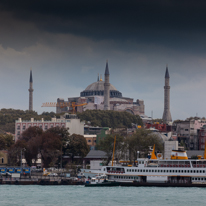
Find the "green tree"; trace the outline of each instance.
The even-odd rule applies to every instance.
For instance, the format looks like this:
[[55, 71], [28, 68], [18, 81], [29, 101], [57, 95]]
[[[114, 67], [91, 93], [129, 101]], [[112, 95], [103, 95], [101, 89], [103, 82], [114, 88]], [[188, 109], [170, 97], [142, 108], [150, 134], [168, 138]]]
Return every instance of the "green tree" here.
[[71, 156], [72, 164], [74, 160], [74, 156], [79, 156], [83, 158], [84, 157], [88, 154], [89, 150], [89, 145], [88, 147], [87, 142], [83, 135], [71, 134], [73, 135], [69, 136], [69, 140], [68, 140], [66, 153], [70, 155]]
[[117, 160], [118, 161], [126, 151], [125, 148], [124, 137], [117, 134], [117, 135], [108, 135], [104, 138], [100, 140], [98, 146], [97, 144], [97, 149], [101, 150], [106, 152], [107, 156], [107, 160], [106, 165], [108, 165], [108, 164], [112, 159], [114, 144], [114, 140], [115, 136], [116, 136], [115, 153], [115, 160]]
[[0, 150], [6, 150], [10, 148], [14, 143], [13, 136], [9, 134], [0, 134]]
[[125, 112], [121, 112], [109, 110], [110, 111], [98, 110], [87, 110], [85, 111], [77, 114], [80, 119], [86, 121], [86, 122], [90, 121], [92, 126], [108, 127], [112, 128], [125, 127], [130, 128], [132, 127], [132, 123], [137, 124], [143, 126], [143, 123], [141, 118], [137, 115], [132, 115], [131, 113]]
[[61, 140], [59, 136], [53, 133], [45, 132], [42, 135], [37, 137], [37, 141], [39, 145], [39, 152], [40, 152], [44, 167], [54, 166], [57, 161], [58, 157], [61, 153], [61, 144], [62, 146]]
[[162, 153], [163, 149], [163, 143], [161, 139], [155, 134], [148, 130], [144, 129], [137, 129], [135, 133], [133, 135], [129, 136], [127, 136], [126, 141], [127, 147], [128, 145], [129, 154], [129, 158], [131, 162], [135, 159], [137, 159], [137, 152], [139, 151], [144, 157], [147, 156], [147, 155], [149, 151], [149, 146], [153, 146], [155, 143], [155, 149], [161, 151]]
[[22, 140], [26, 142], [25, 146], [25, 150], [24, 155], [28, 165], [31, 166], [32, 164], [32, 159], [36, 163], [38, 156], [39, 150], [39, 146], [40, 148], [39, 142], [37, 137], [39, 137], [43, 134], [43, 130], [41, 128], [37, 127], [29, 127], [29, 128], [25, 130], [22, 134], [20, 138], [20, 140]]

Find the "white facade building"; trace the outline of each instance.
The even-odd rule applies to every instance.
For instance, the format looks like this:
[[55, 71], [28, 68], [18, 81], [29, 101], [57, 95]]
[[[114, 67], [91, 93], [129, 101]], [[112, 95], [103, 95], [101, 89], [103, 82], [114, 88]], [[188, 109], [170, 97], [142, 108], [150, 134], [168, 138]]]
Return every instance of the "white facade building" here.
[[44, 121], [43, 117], [42, 120], [34, 120], [34, 118], [30, 118], [32, 119], [29, 121], [28, 120], [24, 121], [20, 118], [15, 122], [15, 141], [17, 141], [20, 137], [22, 133], [23, 132], [28, 128], [32, 126], [33, 128], [34, 126], [42, 128], [44, 132], [45, 131], [53, 127], [58, 127], [56, 126], [63, 127], [70, 129], [68, 130], [71, 136], [73, 134], [84, 135], [84, 122], [81, 122], [80, 119], [78, 119], [76, 115], [66, 114], [65, 115], [58, 119], [53, 117], [51, 121]]
[[178, 150], [178, 141], [165, 141], [164, 144], [164, 159], [171, 159], [171, 154], [172, 150]]

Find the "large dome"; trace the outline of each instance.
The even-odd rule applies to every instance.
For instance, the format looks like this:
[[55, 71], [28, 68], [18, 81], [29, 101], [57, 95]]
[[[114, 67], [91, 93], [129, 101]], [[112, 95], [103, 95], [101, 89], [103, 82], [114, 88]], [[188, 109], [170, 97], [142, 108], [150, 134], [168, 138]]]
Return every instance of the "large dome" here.
[[[89, 96], [104, 96], [104, 81], [100, 81], [102, 80], [95, 82], [87, 86], [85, 90], [80, 93], [81, 98], [82, 97]], [[122, 93], [117, 90], [111, 83], [110, 85], [110, 97], [122, 97]]]
[[[95, 82], [87, 86], [87, 88], [83, 91], [104, 91], [104, 81], [97, 81], [99, 82]], [[117, 90], [110, 82], [110, 90], [112, 90], [117, 91]]]

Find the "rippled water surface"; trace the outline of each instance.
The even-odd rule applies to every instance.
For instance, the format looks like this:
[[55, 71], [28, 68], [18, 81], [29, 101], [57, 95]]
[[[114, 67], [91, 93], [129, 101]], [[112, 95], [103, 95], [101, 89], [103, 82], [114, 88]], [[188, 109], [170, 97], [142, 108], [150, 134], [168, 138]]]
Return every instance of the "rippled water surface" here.
[[110, 187], [88, 188], [81, 186], [28, 186], [6, 185], [0, 185], [0, 206], [55, 206], [59, 205], [66, 206], [75, 206], [79, 205], [83, 206], [106, 206], [104, 205], [121, 206], [125, 205], [130, 206], [130, 205], [147, 206], [154, 206], [167, 205], [180, 206], [184, 205], [189, 206], [199, 206], [206, 205], [206, 188], [170, 188], [148, 187]]

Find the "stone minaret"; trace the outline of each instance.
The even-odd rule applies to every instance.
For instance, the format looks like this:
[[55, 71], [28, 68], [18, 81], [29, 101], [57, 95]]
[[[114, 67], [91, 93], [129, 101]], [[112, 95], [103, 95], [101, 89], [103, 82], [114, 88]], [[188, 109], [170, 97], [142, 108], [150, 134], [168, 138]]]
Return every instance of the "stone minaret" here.
[[105, 75], [104, 90], [104, 110], [110, 110], [109, 97], [110, 99], [110, 89], [109, 76], [109, 72], [108, 63], [107, 61], [105, 71]]
[[164, 93], [164, 107], [163, 118], [162, 116], [163, 121], [167, 123], [172, 122], [172, 120], [170, 110], [170, 92], [169, 79], [170, 79], [169, 75], [168, 66], [166, 66], [165, 80]]
[[29, 84], [30, 82], [30, 88], [28, 89], [29, 93], [29, 111], [33, 111], [33, 90], [34, 92], [33, 88], [33, 84], [32, 73], [32, 69], [30, 69], [30, 79]]

